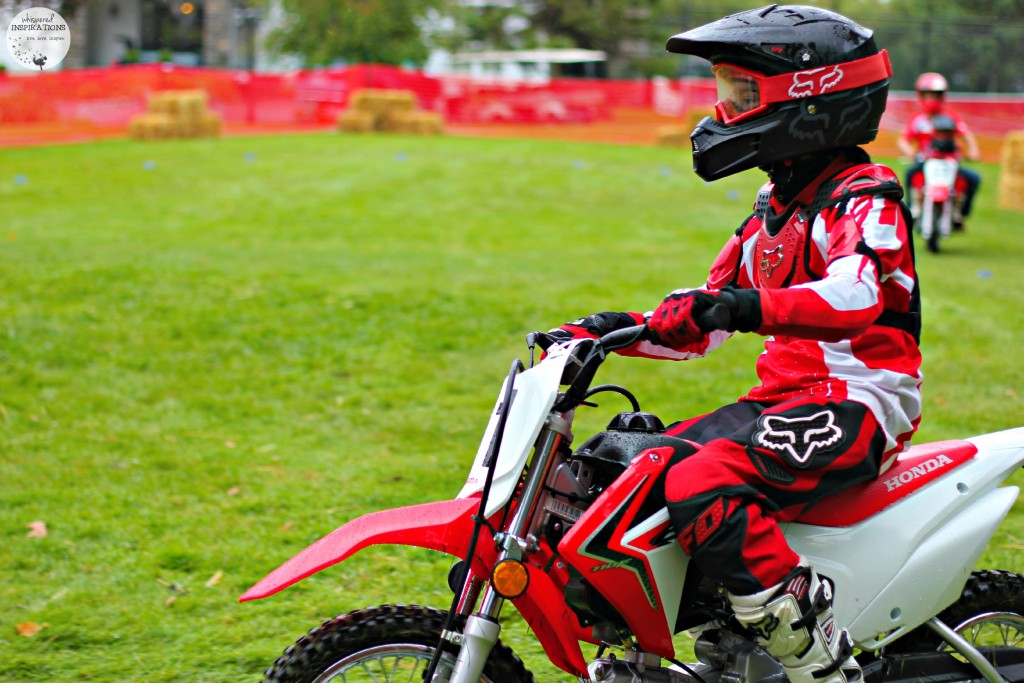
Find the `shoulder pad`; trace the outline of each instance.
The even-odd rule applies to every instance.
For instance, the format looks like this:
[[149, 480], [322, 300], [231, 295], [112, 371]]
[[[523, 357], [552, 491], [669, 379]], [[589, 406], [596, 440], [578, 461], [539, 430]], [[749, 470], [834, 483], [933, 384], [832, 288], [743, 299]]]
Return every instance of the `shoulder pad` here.
[[847, 201], [855, 197], [867, 195], [884, 195], [898, 201], [902, 199], [904, 192], [897, 175], [888, 167], [876, 164], [867, 163], [853, 166], [842, 172], [837, 176], [821, 185], [816, 196], [807, 209], [807, 216], [814, 216], [826, 208], [837, 206], [845, 207]]
[[707, 280], [707, 284], [710, 289], [721, 289], [728, 285], [737, 283], [742, 259], [742, 247], [743, 241], [741, 236], [742, 227], [729, 239], [711, 266]]
[[899, 199], [904, 195], [897, 174], [887, 166], [869, 163], [857, 165], [849, 169], [839, 178], [835, 179], [836, 184], [829, 195], [831, 200], [842, 200], [849, 197], [867, 194], [875, 194], [892, 195]]

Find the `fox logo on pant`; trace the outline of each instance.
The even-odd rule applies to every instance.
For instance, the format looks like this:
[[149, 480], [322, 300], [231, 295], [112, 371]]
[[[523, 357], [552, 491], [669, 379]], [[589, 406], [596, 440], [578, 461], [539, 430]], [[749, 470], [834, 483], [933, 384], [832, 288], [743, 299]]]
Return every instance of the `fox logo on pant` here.
[[771, 415], [763, 415], [759, 421], [761, 430], [755, 434], [754, 440], [757, 445], [782, 453], [797, 464], [806, 464], [817, 451], [838, 443], [844, 436], [842, 429], [836, 424], [836, 415], [827, 409], [806, 417], [790, 417]]

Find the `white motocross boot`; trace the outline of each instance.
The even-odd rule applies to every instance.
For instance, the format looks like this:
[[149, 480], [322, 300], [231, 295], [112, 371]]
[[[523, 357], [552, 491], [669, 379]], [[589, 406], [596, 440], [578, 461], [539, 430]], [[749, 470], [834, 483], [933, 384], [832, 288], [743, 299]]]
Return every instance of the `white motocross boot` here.
[[821, 580], [809, 566], [801, 565], [779, 584], [753, 595], [728, 595], [737, 620], [751, 632], [759, 643], [782, 664], [791, 683], [860, 683], [863, 679], [860, 668], [853, 656], [851, 641], [846, 631], [837, 628], [833, 614], [832, 584], [827, 580]]

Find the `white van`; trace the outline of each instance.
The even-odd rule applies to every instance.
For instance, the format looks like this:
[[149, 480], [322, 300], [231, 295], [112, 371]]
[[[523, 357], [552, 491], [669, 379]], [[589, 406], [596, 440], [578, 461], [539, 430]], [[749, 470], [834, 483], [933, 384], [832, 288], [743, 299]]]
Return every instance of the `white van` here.
[[533, 83], [544, 83], [553, 78], [603, 78], [607, 73], [606, 53], [598, 50], [572, 49], [536, 49], [530, 50], [466, 52], [450, 54], [435, 53], [424, 69], [430, 75], [462, 75], [484, 80], [515, 81]]

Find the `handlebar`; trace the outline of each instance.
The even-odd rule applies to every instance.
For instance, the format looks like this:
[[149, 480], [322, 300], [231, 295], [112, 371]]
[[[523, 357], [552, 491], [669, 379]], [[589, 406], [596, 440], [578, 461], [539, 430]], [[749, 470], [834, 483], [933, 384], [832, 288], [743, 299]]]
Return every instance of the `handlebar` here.
[[607, 352], [611, 352], [631, 345], [636, 342], [643, 340], [649, 340], [647, 325], [637, 325], [615, 330], [603, 336], [598, 340], [602, 348]]
[[[626, 347], [643, 340], [653, 341], [646, 325], [638, 325], [613, 331], [603, 336], [599, 340], [600, 345], [607, 353]], [[709, 309], [697, 317], [697, 323], [700, 328], [705, 330], [720, 329], [727, 329], [731, 321], [731, 314], [729, 308], [724, 303], [716, 303]]]
[[[627, 327], [613, 331], [594, 341], [576, 364], [567, 365], [563, 372], [562, 383], [570, 385], [568, 389], [555, 404], [554, 408], [560, 412], [572, 409], [579, 405], [585, 400], [589, 386], [599, 366], [610, 352], [627, 347], [639, 341], [652, 340], [646, 324]], [[716, 303], [696, 319], [701, 330], [726, 329], [731, 319], [729, 309], [722, 303]], [[581, 344], [578, 348], [586, 348]]]

